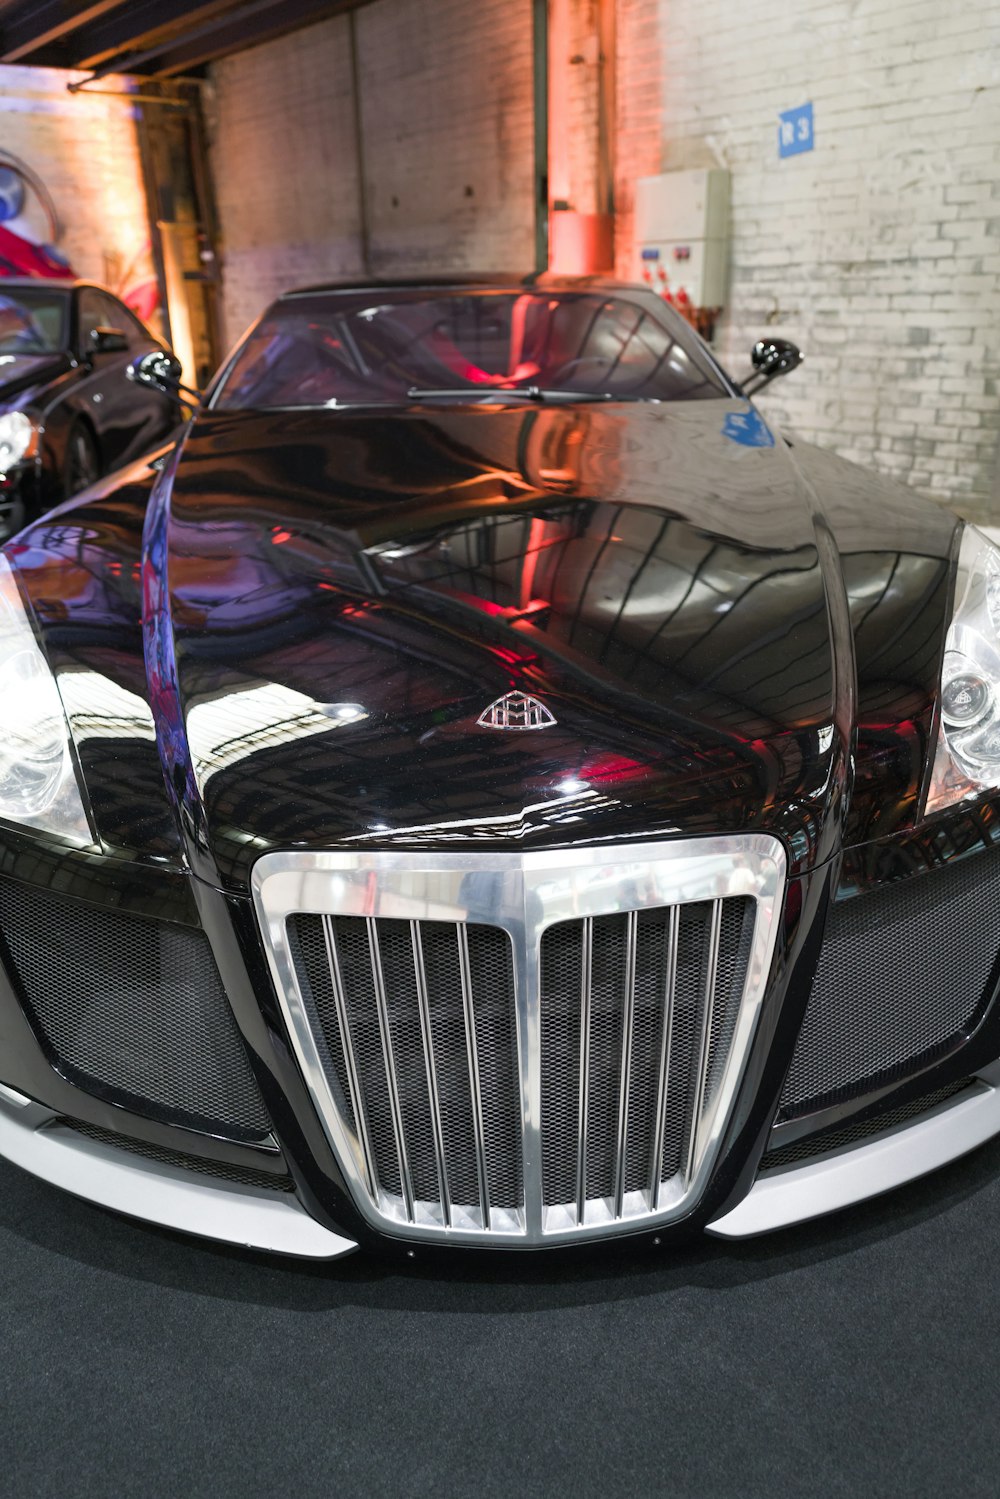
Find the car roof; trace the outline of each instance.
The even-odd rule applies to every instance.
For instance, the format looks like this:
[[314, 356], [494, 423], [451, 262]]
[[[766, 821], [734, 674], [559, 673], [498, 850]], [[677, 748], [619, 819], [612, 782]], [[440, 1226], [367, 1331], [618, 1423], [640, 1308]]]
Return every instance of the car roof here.
[[35, 276], [16, 276], [14, 277], [0, 277], [0, 294], [5, 288], [26, 289], [42, 289], [67, 293], [83, 289], [91, 289], [113, 297], [120, 301], [120, 297], [109, 288], [96, 282], [80, 279], [68, 280]]
[[501, 273], [497, 274], [467, 273], [413, 277], [372, 277], [333, 281], [289, 290], [278, 297], [279, 302], [299, 297], [348, 292], [431, 289], [438, 290], [453, 289], [457, 291], [535, 289], [547, 291], [647, 291], [645, 284], [618, 279], [606, 274], [571, 276], [546, 271], [524, 274]]

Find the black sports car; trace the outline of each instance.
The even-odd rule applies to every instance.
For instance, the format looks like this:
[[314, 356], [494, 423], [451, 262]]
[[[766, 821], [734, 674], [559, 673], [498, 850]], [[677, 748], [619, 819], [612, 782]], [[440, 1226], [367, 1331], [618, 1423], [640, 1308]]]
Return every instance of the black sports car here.
[[122, 378], [135, 356], [164, 347], [121, 301], [105, 289], [87, 283], [15, 278], [0, 281], [0, 537], [7, 537], [27, 520], [78, 492], [105, 472], [132, 460], [172, 432], [179, 422], [179, 406]]
[[[0, 747], [0, 1154], [78, 1195], [164, 1225], [289, 1253], [330, 1258], [362, 1244], [546, 1248], [629, 1235], [665, 1245], [693, 1232], [752, 1234], [856, 1201], [939, 1165], [999, 1131], [1000, 553], [979, 533], [886, 480], [775, 432], [687, 326], [648, 291], [601, 280], [543, 279], [322, 289], [283, 296], [237, 348], [161, 473], [138, 464], [8, 544], [0, 568], [0, 653], [7, 731]], [[758, 381], [797, 362], [794, 349], [757, 346]], [[141, 360], [136, 378], [176, 390], [169, 359]]]

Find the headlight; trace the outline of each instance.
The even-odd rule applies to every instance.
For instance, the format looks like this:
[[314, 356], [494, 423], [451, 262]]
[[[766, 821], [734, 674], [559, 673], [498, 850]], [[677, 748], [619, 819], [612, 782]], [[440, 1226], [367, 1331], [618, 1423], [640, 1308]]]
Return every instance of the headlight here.
[[956, 582], [954, 612], [945, 643], [940, 699], [940, 727], [926, 810], [933, 813], [990, 787], [1000, 787], [1000, 551], [977, 528], [966, 526], [962, 537]]
[[94, 841], [79, 789], [70, 746], [69, 734], [59, 693], [24, 608], [13, 572], [6, 558], [0, 555], [0, 713], [0, 818], [41, 829], [87, 845]]
[[37, 451], [38, 430], [34, 422], [23, 412], [15, 411], [0, 415], [0, 475], [6, 474], [13, 467]]

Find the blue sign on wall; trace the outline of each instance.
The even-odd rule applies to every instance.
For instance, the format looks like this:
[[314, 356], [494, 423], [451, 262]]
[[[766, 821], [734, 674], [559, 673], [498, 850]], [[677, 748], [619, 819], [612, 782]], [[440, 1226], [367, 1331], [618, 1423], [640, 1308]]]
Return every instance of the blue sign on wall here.
[[778, 139], [779, 157], [785, 157], [813, 150], [814, 144], [813, 119], [813, 103], [809, 102], [797, 108], [779, 113]]

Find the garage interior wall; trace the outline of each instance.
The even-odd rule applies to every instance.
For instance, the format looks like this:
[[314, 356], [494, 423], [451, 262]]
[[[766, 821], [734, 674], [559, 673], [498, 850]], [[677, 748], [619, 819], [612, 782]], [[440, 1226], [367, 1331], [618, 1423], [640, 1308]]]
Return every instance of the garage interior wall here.
[[[732, 173], [732, 259], [730, 304], [716, 336], [719, 353], [736, 376], [749, 369], [749, 346], [764, 333], [786, 336], [801, 345], [809, 362], [762, 397], [762, 408], [799, 435], [900, 477], [974, 519], [1000, 521], [1000, 397], [1000, 11], [995, 0], [967, 0], [959, 7], [928, 0], [798, 0], [794, 7], [750, 0], [618, 0], [617, 262], [620, 271], [632, 275], [631, 196], [635, 177], [675, 168], [723, 165]], [[778, 160], [777, 113], [809, 102], [814, 104], [814, 150]]]
[[532, 3], [523, 0], [376, 0], [355, 13], [358, 89], [357, 110], [352, 88], [350, 17], [338, 16], [213, 65], [208, 105], [212, 163], [224, 264], [224, 317], [228, 339], [236, 338], [273, 296], [291, 286], [364, 273], [362, 201], [367, 215], [370, 273], [383, 275], [526, 268], [535, 264], [535, 221]]
[[[67, 93], [67, 82], [82, 75], [51, 69], [0, 65], [0, 164], [5, 156], [24, 166], [39, 179], [42, 195], [27, 192], [22, 213], [4, 222], [5, 228], [34, 243], [52, 244], [81, 277], [103, 282], [125, 296], [153, 280], [147, 210], [133, 105], [118, 96]], [[107, 88], [124, 88], [123, 80], [110, 77]], [[44, 199], [49, 200], [56, 219], [46, 209]]]

